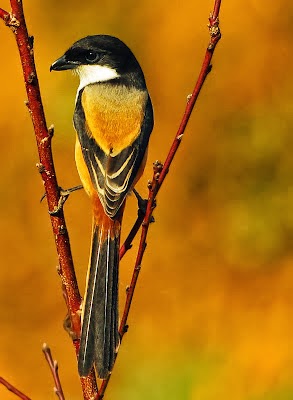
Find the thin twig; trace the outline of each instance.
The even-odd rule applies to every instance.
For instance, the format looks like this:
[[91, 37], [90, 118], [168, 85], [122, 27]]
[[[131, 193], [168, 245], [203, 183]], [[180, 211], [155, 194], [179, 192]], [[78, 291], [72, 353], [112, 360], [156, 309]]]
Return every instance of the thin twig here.
[[189, 120], [195, 104], [207, 76], [211, 70], [211, 60], [216, 46], [221, 37], [219, 26], [219, 20], [218, 18], [221, 4], [221, 0], [215, 0], [214, 10], [209, 18], [209, 22], [210, 40], [204, 58], [199, 76], [191, 96], [189, 96], [184, 114], [174, 140], [167, 157], [164, 163], [163, 168], [158, 179], [157, 183], [153, 189], [155, 198], [169, 170], [170, 166], [182, 140], [187, 124]]
[[120, 257], [120, 261], [121, 260], [127, 251], [132, 247], [132, 243], [134, 239], [137, 234], [138, 230], [139, 230], [144, 218], [144, 214], [142, 213], [141, 213], [137, 216], [137, 218], [131, 230], [120, 249], [120, 254], [119, 252]]
[[9, 17], [9, 13], [4, 10], [0, 8], [0, 18], [4, 20], [5, 22]]
[[[22, 0], [10, 0], [12, 10], [11, 14], [1, 9], [0, 16], [11, 29], [15, 35], [21, 61], [28, 100], [27, 104], [33, 123], [39, 156], [40, 161], [37, 166], [42, 178], [45, 189], [49, 212], [51, 212], [50, 218], [60, 266], [59, 272], [61, 277], [63, 289], [66, 293], [68, 311], [71, 323], [72, 334], [76, 355], [78, 355], [79, 347], [80, 325], [80, 316], [81, 298], [78, 287], [74, 269], [68, 233], [65, 221], [62, 207], [58, 209], [59, 200], [60, 198], [59, 187], [55, 172], [51, 147], [51, 142], [54, 131], [53, 127], [47, 128], [39, 87], [37, 74], [34, 61], [33, 38], [28, 35], [22, 4]], [[92, 368], [91, 374], [86, 378], [81, 378], [81, 383], [84, 399], [93, 399], [98, 391], [94, 371]], [[57, 209], [59, 213], [54, 213]]]
[[160, 174], [162, 170], [163, 166], [159, 161], [156, 161], [153, 166], [154, 170], [152, 182], [149, 182], [149, 195], [146, 212], [142, 225], [142, 229], [138, 251], [130, 286], [128, 287], [125, 305], [119, 329], [121, 340], [128, 329], [127, 321], [136, 285], [137, 281], [141, 268], [142, 259], [146, 248], [146, 239], [150, 222], [152, 217], [152, 213], [155, 206], [155, 198], [156, 194], [154, 189], [157, 185]]
[[30, 398], [16, 388], [7, 381], [4, 378], [0, 377], [0, 383], [6, 387], [9, 391], [13, 393], [21, 399], [24, 400], [31, 400], [31, 398]]
[[43, 353], [51, 371], [55, 385], [54, 390], [55, 393], [59, 399], [60, 400], [65, 400], [65, 399], [62, 387], [59, 376], [58, 369], [58, 365], [57, 361], [53, 360], [52, 354], [50, 349], [46, 343], [44, 343], [42, 349]]
[[[142, 222], [142, 229], [139, 247], [132, 277], [130, 286], [128, 287], [125, 305], [120, 325], [119, 331], [121, 336], [121, 341], [128, 328], [127, 321], [134, 293], [140, 270], [143, 257], [146, 247], [146, 240], [156, 197], [166, 177], [172, 162], [182, 140], [187, 124], [189, 120], [195, 104], [206, 78], [211, 69], [211, 60], [216, 46], [221, 37], [218, 18], [220, 10], [221, 0], [215, 0], [213, 13], [209, 16], [209, 22], [210, 40], [205, 54], [200, 73], [191, 96], [189, 96], [185, 110], [180, 124], [171, 147], [163, 165], [158, 161], [154, 163], [154, 169], [153, 178], [149, 185], [149, 194], [145, 216]], [[111, 376], [111, 374], [101, 384], [97, 400], [101, 400], [103, 397]]]

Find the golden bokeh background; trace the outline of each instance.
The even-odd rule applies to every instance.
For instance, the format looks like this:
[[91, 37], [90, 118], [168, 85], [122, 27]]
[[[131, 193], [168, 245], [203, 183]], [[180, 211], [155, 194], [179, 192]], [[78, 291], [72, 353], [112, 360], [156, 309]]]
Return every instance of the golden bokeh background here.
[[[129, 320], [130, 329], [125, 337], [105, 399], [204, 400], [270, 400], [293, 399], [293, 271], [292, 267], [293, 209], [293, 82], [292, 73], [293, 5], [289, 1], [265, 2], [250, 0], [246, 2], [223, 0], [221, 15], [222, 37], [213, 60], [213, 69], [201, 93], [180, 149], [160, 194], [138, 285]], [[38, 161], [32, 125], [24, 103], [26, 99], [18, 54], [13, 35], [2, 23], [0, 27], [1, 53], [0, 73], [1, 133], [0, 303], [1, 327], [0, 375], [34, 399], [55, 399], [52, 379], [41, 350], [42, 342], [47, 342], [59, 364], [66, 399], [81, 399], [81, 394], [72, 344], [62, 326], [66, 311], [56, 270], [57, 258], [45, 202], [39, 203], [44, 190], [35, 166]], [[152, 1], [52, 1], [24, 0], [28, 29], [35, 37], [35, 56], [48, 125], [55, 124], [53, 148], [59, 184], [65, 188], [80, 184], [74, 161], [74, 135], [72, 120], [77, 80], [68, 73], [49, 73], [49, 65], [76, 40], [89, 34], [105, 33], [118, 36], [131, 47], [143, 67], [155, 110], [155, 127], [151, 141], [147, 168], [138, 186], [143, 195], [147, 194], [146, 185], [152, 174], [152, 161], [164, 160], [181, 118], [188, 94], [192, 91], [208, 41], [207, 20], [214, 1], [188, 0], [182, 3], [162, 0]], [[65, 210], [77, 274], [83, 292], [90, 243], [91, 215], [87, 196], [81, 191], [72, 195], [66, 204]], [[129, 282], [136, 248], [132, 248], [121, 264], [121, 288], [120, 305], [123, 306], [125, 288]], [[136, 204], [133, 196], [129, 199], [124, 225], [124, 234], [129, 230], [136, 214]], [[16, 399], [4, 387], [0, 387], [0, 399]], [[9, 1], [2, 0], [0, 6], [9, 10]]]

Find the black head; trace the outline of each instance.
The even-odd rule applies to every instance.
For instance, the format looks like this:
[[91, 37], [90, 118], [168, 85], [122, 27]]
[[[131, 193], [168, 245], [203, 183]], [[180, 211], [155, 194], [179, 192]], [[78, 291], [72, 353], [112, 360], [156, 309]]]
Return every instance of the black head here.
[[50, 70], [60, 71], [65, 70], [76, 70], [82, 81], [82, 78], [89, 83], [108, 81], [115, 79], [134, 79], [140, 81], [142, 86], [145, 86], [143, 74], [139, 64], [132, 52], [122, 41], [115, 37], [107, 35], [93, 35], [81, 39], [76, 42], [67, 50], [63, 56], [58, 59], [51, 65]]

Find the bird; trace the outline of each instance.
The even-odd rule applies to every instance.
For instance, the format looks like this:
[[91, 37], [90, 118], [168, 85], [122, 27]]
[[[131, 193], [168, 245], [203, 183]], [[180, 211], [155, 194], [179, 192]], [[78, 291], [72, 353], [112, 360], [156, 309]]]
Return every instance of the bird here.
[[153, 108], [143, 72], [138, 61], [128, 46], [118, 38], [108, 35], [91, 35], [78, 40], [59, 58], [50, 66], [50, 71], [71, 70], [80, 77], [76, 96], [73, 123], [76, 133], [75, 158], [77, 169], [83, 186], [90, 199], [93, 215], [91, 247], [85, 294], [82, 309], [82, 323], [78, 364], [79, 376], [87, 377], [94, 365], [99, 378], [106, 379], [111, 372], [120, 343], [118, 301], [119, 253], [121, 226], [126, 199], [143, 173], [146, 161], [149, 140], [154, 124]]

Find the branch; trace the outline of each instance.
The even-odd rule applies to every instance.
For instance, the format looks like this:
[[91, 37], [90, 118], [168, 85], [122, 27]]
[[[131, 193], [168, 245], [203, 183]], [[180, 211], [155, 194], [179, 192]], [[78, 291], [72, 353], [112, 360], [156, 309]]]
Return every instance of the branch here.
[[[79, 350], [80, 322], [80, 316], [81, 298], [78, 287], [74, 269], [68, 233], [64, 217], [63, 209], [58, 206], [60, 198], [59, 187], [56, 176], [51, 147], [51, 143], [54, 131], [53, 125], [48, 130], [44, 113], [34, 59], [33, 42], [33, 37], [28, 35], [22, 4], [22, 0], [10, 0], [12, 12], [8, 13], [2, 9], [0, 12], [0, 18], [2, 18], [7, 26], [11, 28], [14, 33], [20, 56], [22, 66], [25, 85], [28, 99], [27, 104], [33, 123], [39, 156], [39, 162], [37, 166], [43, 180], [53, 233], [60, 266], [59, 272], [61, 277], [62, 285], [63, 289], [66, 294], [67, 304], [71, 325], [73, 343], [77, 355]], [[93, 369], [88, 378], [81, 378], [81, 384], [85, 400], [92, 398], [97, 394], [97, 385]]]
[[9, 13], [6, 11], [0, 8], [0, 18], [4, 20], [5, 21], [9, 19]]
[[138, 203], [138, 215], [136, 220], [131, 230], [122, 246], [121, 246], [119, 255], [121, 260], [125, 254], [132, 246], [132, 242], [137, 234], [144, 219], [146, 211], [146, 208], [147, 200], [142, 199], [138, 192], [134, 189], [133, 188], [133, 193], [134, 193], [137, 199]]
[[124, 243], [121, 247], [120, 250], [119, 255], [121, 260], [127, 251], [132, 247], [132, 243], [135, 237], [139, 230], [144, 218], [144, 214], [142, 213], [140, 213], [137, 218], [133, 226]]
[[175, 155], [178, 149], [195, 104], [207, 76], [211, 70], [211, 60], [216, 46], [221, 37], [218, 15], [220, 10], [221, 0], [215, 0], [214, 10], [209, 19], [209, 23], [208, 27], [210, 32], [210, 40], [204, 58], [199, 76], [191, 96], [188, 99], [185, 111], [171, 148], [164, 163], [162, 170], [155, 185], [152, 189], [153, 194], [152, 197], [155, 198], [161, 186], [165, 179]]
[[[0, 377], [0, 383], [4, 385], [9, 391], [13, 393], [21, 399], [24, 400], [31, 400], [31, 398], [30, 398], [16, 388], [4, 379], [5, 378]], [[1, 11], [0, 13], [1, 15]]]
[[60, 400], [65, 400], [65, 399], [58, 372], [58, 365], [57, 361], [54, 361], [52, 357], [51, 351], [47, 344], [45, 342], [42, 349], [52, 374], [55, 385], [54, 390], [55, 393], [59, 399]]
[[[132, 277], [130, 286], [127, 289], [127, 293], [125, 305], [119, 329], [121, 340], [128, 329], [127, 321], [134, 293], [141, 268], [141, 264], [146, 247], [146, 240], [150, 223], [152, 220], [152, 215], [155, 204], [155, 200], [160, 189], [168, 173], [170, 167], [178, 149], [195, 104], [206, 78], [211, 70], [211, 60], [216, 46], [221, 37], [218, 18], [220, 10], [221, 0], [215, 0], [213, 13], [209, 16], [209, 25], [210, 39], [198, 78], [191, 96], [189, 96], [185, 110], [179, 127], [164, 164], [157, 161], [154, 164], [154, 171], [152, 181], [148, 183], [149, 193], [146, 212], [142, 222], [142, 229], [139, 247]], [[101, 384], [97, 400], [101, 400], [103, 397], [111, 376], [111, 374]], [[124, 256], [126, 249], [122, 247], [120, 251], [120, 256]], [[133, 228], [138, 230], [137, 227], [138, 219]]]

